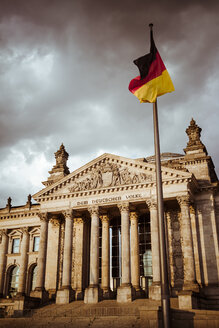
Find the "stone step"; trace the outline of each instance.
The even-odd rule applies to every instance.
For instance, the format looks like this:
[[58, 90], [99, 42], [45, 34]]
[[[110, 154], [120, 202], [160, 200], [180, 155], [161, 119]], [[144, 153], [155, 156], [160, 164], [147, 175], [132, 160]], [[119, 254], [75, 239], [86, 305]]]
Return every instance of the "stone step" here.
[[103, 301], [97, 304], [90, 305], [86, 304], [82, 301], [73, 302], [69, 304], [61, 305], [57, 305], [55, 304], [46, 306], [42, 308], [29, 311], [25, 312], [27, 316], [32, 316], [33, 318], [46, 317], [48, 318], [53, 317], [53, 318], [62, 316], [65, 317], [89, 317], [96, 316], [94, 317], [117, 316], [138, 316], [140, 310], [158, 310], [161, 303], [157, 301], [145, 300], [137, 300], [133, 302], [128, 304], [120, 304], [115, 301]]
[[[104, 316], [100, 317], [96, 316], [84, 317], [62, 316], [50, 317], [15, 318], [10, 318], [0, 319], [0, 328], [48, 328], [50, 327], [55, 328], [122, 328], [146, 328], [144, 327], [156, 328], [160, 327], [161, 322], [158, 322], [158, 316], [160, 319], [160, 313], [155, 310], [148, 310], [142, 311], [140, 310], [140, 316], [125, 315], [119, 316]], [[199, 328], [203, 327], [214, 328], [219, 328], [219, 311], [199, 310], [195, 310], [185, 311], [176, 309], [171, 311], [172, 321], [171, 328], [181, 328], [190, 327]]]

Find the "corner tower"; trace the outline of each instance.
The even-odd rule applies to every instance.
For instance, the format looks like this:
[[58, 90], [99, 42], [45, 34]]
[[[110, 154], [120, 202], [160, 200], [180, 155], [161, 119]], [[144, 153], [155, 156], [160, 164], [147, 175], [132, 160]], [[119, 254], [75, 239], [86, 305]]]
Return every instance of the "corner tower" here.
[[47, 180], [47, 181], [42, 182], [46, 187], [56, 182], [62, 178], [70, 173], [69, 169], [67, 166], [67, 162], [69, 155], [66, 151], [64, 146], [63, 143], [62, 143], [58, 151], [53, 154], [55, 154], [56, 164], [56, 166], [55, 164], [50, 172], [49, 170], [50, 175]]
[[190, 124], [186, 130], [189, 140], [187, 146], [184, 150], [185, 154], [185, 166], [188, 171], [193, 173], [200, 184], [204, 185], [218, 181], [215, 171], [213, 162], [207, 151], [205, 146], [200, 139], [202, 129], [198, 126], [193, 118], [191, 119]]

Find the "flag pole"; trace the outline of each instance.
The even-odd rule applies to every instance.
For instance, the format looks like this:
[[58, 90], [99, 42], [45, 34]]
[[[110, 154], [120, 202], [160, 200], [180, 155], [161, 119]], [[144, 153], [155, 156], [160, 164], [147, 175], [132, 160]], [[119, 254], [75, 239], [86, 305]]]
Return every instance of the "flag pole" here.
[[[158, 218], [159, 236], [160, 258], [160, 264], [161, 286], [161, 301], [163, 324], [163, 328], [170, 328], [170, 302], [169, 287], [168, 278], [167, 259], [165, 231], [164, 211], [163, 198], [162, 182], [161, 167], [160, 152], [159, 131], [158, 124], [157, 103], [157, 99], [153, 105], [153, 110], [154, 132], [155, 159], [156, 167], [156, 186], [157, 196]], [[153, 24], [149, 24], [150, 28], [152, 29]]]

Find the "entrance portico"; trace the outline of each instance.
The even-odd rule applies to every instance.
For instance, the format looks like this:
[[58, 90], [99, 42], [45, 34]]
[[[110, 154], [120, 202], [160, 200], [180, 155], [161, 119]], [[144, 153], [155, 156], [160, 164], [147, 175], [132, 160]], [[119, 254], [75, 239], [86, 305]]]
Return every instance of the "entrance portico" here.
[[[84, 299], [85, 303], [96, 303], [102, 299], [116, 298], [118, 302], [129, 302], [138, 297], [149, 297], [156, 300], [160, 300], [160, 269], [159, 242], [155, 185], [155, 168], [153, 164], [144, 163], [105, 154], [99, 158], [75, 173], [67, 176], [35, 195], [35, 199], [41, 203], [41, 211], [45, 212], [44, 216], [62, 218], [64, 233], [60, 242], [63, 246], [60, 255], [62, 259], [61, 276], [57, 283], [59, 287], [56, 298], [57, 303], [65, 303], [73, 300]], [[189, 204], [179, 202], [180, 197], [188, 197], [191, 193], [190, 186], [194, 187], [192, 174], [185, 172], [181, 172], [167, 168], [163, 168], [164, 184], [164, 200], [167, 207], [169, 202], [174, 203], [179, 215], [185, 216], [187, 231], [190, 223], [188, 217]], [[181, 271], [181, 284], [189, 290], [187, 278], [183, 266], [177, 270]], [[192, 280], [195, 284], [195, 271], [192, 247], [189, 253], [193, 267]], [[183, 233], [185, 225], [184, 220], [178, 220]], [[49, 261], [48, 254], [43, 263]], [[171, 282], [175, 288], [174, 276]], [[187, 240], [188, 245], [191, 245], [191, 241]], [[174, 262], [169, 259], [169, 264]], [[179, 245], [182, 250], [183, 245]], [[177, 184], [173, 185], [177, 180]]]

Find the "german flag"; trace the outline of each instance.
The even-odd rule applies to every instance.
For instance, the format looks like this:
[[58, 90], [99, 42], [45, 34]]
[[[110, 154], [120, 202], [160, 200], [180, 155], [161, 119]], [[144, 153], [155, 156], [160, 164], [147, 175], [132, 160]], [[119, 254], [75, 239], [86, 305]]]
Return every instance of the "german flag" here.
[[153, 34], [152, 27], [151, 25], [150, 37], [151, 45], [149, 53], [133, 61], [135, 65], [136, 64], [140, 71], [140, 75], [130, 81], [129, 89], [140, 101], [142, 103], [146, 102], [153, 103], [155, 102], [157, 97], [162, 95], [166, 93], [174, 91], [174, 87], [168, 72], [158, 52], [153, 39]]

